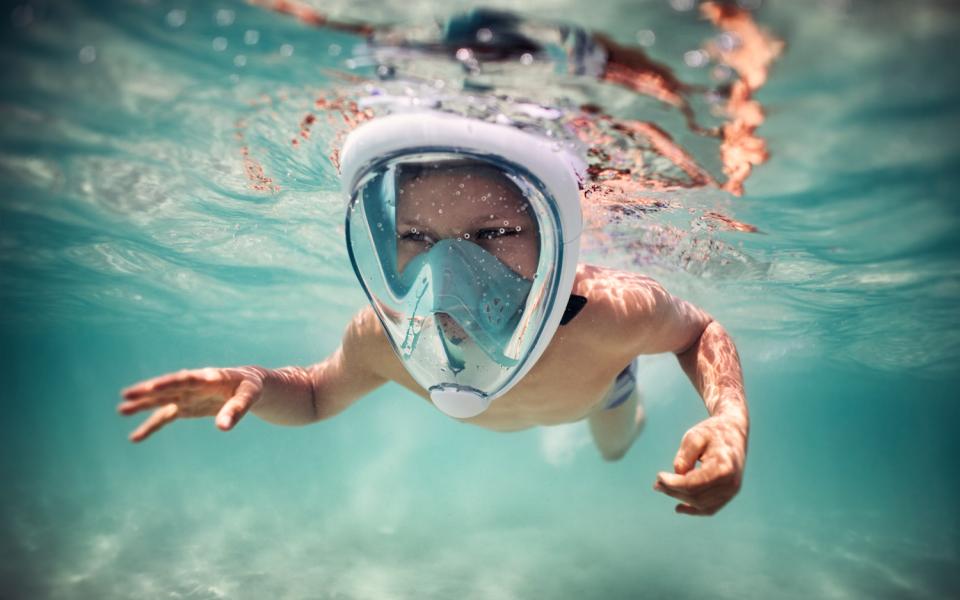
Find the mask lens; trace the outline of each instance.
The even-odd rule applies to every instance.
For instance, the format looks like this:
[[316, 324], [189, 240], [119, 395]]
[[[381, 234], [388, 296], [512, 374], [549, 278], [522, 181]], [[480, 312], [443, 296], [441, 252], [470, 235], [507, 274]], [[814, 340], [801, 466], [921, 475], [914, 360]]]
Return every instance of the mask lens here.
[[491, 395], [511, 381], [542, 329], [560, 256], [556, 215], [537, 183], [516, 168], [493, 160], [455, 154], [427, 153], [385, 161], [368, 170], [355, 188], [347, 220], [348, 244], [354, 268], [401, 359], [416, 380], [428, 390], [437, 385], [458, 385]]

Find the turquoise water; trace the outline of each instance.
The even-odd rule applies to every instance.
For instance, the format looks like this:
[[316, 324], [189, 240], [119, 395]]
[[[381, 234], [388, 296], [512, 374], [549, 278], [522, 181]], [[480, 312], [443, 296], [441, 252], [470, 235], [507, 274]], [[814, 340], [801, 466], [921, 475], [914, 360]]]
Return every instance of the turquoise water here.
[[[138, 447], [125, 440], [134, 423], [113, 412], [121, 386], [174, 369], [210, 365], [314, 363], [335, 349], [346, 320], [364, 303], [342, 244], [343, 204], [325, 147], [332, 131], [321, 124], [296, 148], [290, 143], [315, 97], [340, 85], [356, 38], [314, 30], [286, 17], [236, 3], [81, 2], [4, 8], [0, 46], [2, 124], [0, 128], [0, 324], [4, 417], [0, 422], [0, 598], [735, 598], [949, 598], [960, 591], [957, 367], [960, 349], [957, 186], [960, 182], [960, 78], [953, 62], [959, 15], [948, 3], [836, 2], [768, 2], [756, 16], [790, 45], [759, 96], [769, 115], [761, 130], [772, 156], [749, 180], [742, 199], [704, 193], [679, 194], [675, 209], [611, 221], [587, 260], [646, 272], [715, 315], [735, 337], [741, 353], [753, 421], [744, 487], [731, 504], [707, 520], [673, 514], [674, 501], [651, 490], [656, 472], [669, 468], [683, 432], [707, 414], [672, 357], [654, 357], [640, 367], [648, 411], [647, 428], [623, 461], [607, 464], [598, 457], [583, 423], [503, 435], [457, 424], [399, 387], [387, 386], [332, 420], [303, 428], [282, 428], [248, 417], [230, 434], [206, 420], [176, 423]], [[528, 2], [528, 14], [573, 21], [629, 42], [642, 29], [657, 34], [650, 53], [695, 82], [705, 73], [684, 66], [683, 54], [712, 33], [707, 25], [663, 2]], [[382, 22], [425, 23], [466, 3], [325, 3], [330, 13]], [[675, 133], [674, 115], [607, 89], [592, 89], [616, 115], [661, 119]], [[706, 227], [695, 215], [718, 207], [761, 233], [720, 232]], [[279, 191], [251, 189], [241, 148], [245, 146]], [[712, 147], [695, 149], [710, 166]], [[674, 226], [668, 241], [658, 226]]]

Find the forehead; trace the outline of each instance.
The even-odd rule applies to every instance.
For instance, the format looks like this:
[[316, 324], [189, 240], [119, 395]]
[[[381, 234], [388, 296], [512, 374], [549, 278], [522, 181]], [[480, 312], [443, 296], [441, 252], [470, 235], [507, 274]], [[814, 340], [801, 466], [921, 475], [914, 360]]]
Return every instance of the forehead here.
[[473, 207], [489, 210], [495, 208], [527, 211], [528, 202], [522, 190], [509, 177], [496, 167], [482, 162], [465, 160], [436, 163], [400, 165], [397, 172], [398, 209], [429, 206], [438, 208], [455, 202], [466, 211]]

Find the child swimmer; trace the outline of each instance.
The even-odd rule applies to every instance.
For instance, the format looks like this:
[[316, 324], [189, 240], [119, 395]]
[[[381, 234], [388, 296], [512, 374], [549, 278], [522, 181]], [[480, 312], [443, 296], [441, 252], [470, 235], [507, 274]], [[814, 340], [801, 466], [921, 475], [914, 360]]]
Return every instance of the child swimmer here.
[[529, 130], [421, 108], [376, 118], [350, 133], [341, 156], [341, 178], [349, 203], [346, 234], [352, 265], [371, 303], [348, 324], [339, 349], [315, 366], [272, 369], [255, 366], [186, 370], [141, 382], [123, 391], [120, 414], [152, 413], [129, 437], [138, 443], [176, 419], [213, 416], [219, 429], [230, 431], [248, 412], [275, 424], [300, 425], [331, 418], [388, 381], [399, 383], [455, 419], [492, 430], [507, 431], [587, 420], [596, 446], [606, 460], [619, 460], [628, 450], [645, 423], [632, 365], [638, 355], [673, 352], [703, 400], [710, 416], [685, 432], [674, 461], [674, 472], [659, 472], [653, 488], [680, 501], [677, 513], [712, 516], [740, 490], [746, 456], [749, 419], [738, 355], [725, 329], [702, 310], [673, 296], [649, 277], [579, 263], [580, 199], [584, 165], [576, 155]]

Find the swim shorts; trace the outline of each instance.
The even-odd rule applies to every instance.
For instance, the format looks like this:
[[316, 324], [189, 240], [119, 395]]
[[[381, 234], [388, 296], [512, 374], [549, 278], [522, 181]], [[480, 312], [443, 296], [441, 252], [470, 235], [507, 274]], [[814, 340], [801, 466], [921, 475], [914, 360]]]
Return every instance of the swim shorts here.
[[636, 388], [637, 384], [636, 376], [637, 362], [635, 358], [617, 377], [610, 392], [607, 397], [608, 401], [604, 408], [607, 410], [615, 408], [625, 402]]

